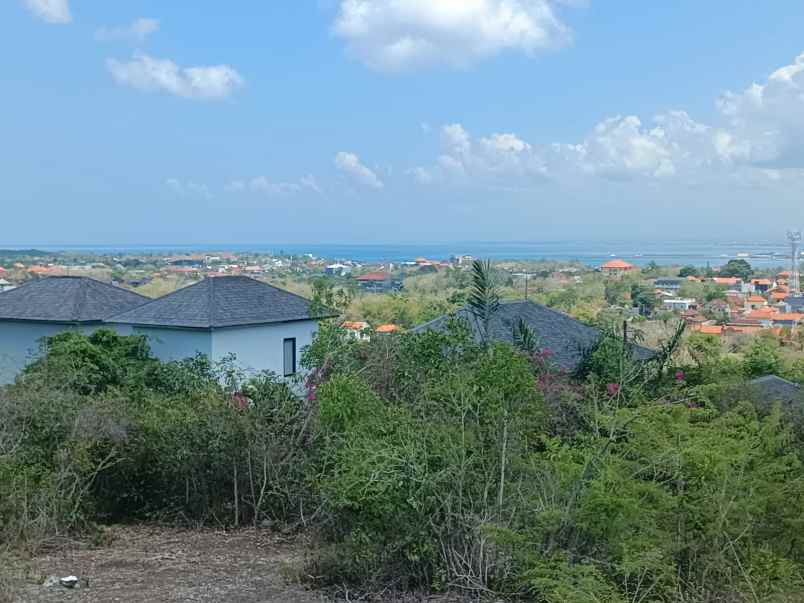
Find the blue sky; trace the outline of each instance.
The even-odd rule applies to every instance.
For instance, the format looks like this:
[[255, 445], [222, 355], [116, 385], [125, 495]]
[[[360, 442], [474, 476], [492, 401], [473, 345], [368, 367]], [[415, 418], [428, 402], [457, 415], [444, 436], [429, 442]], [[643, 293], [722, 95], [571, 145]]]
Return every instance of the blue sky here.
[[619, 3], [594, 0], [333, 0], [197, 2], [70, 0], [10, 0], [0, 4], [0, 67], [2, 71], [0, 244], [425, 242], [684, 237], [739, 239], [782, 236], [786, 228], [804, 223], [804, 4], [790, 0], [767, 3], [731, 0]]

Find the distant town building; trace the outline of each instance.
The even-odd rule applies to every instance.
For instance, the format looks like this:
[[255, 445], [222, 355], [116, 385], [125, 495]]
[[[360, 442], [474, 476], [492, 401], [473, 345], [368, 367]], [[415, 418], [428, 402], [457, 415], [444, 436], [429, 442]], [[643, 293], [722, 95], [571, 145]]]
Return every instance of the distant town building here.
[[663, 308], [667, 310], [682, 312], [688, 311], [697, 307], [697, 302], [695, 299], [687, 298], [669, 298], [662, 301]]
[[381, 334], [387, 334], [396, 333], [401, 331], [401, 327], [395, 324], [390, 323], [386, 324], [380, 325], [375, 329], [376, 333]]
[[659, 290], [672, 292], [676, 292], [680, 289], [682, 285], [687, 280], [679, 278], [657, 278], [654, 283], [654, 287]]
[[325, 274], [335, 276], [346, 276], [352, 273], [352, 267], [348, 265], [340, 263], [337, 263], [326, 266], [324, 270]]
[[636, 270], [636, 266], [633, 265], [620, 259], [613, 259], [601, 265], [600, 270], [607, 275], [616, 276]]
[[393, 278], [392, 273], [385, 271], [374, 271], [356, 277], [356, 280], [364, 290], [372, 292], [385, 292], [399, 290], [403, 287], [401, 280]]
[[340, 326], [356, 339], [366, 341], [370, 339], [370, 333], [369, 335], [370, 326], [368, 322], [362, 321], [345, 321]]

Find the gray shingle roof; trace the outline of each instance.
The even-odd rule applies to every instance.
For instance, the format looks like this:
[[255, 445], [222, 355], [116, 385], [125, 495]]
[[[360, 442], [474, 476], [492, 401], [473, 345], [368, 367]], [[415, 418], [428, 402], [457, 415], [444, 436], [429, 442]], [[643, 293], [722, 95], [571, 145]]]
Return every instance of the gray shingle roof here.
[[63, 323], [83, 323], [100, 322], [111, 315], [126, 311], [148, 302], [148, 298], [124, 289], [86, 277], [75, 277], [59, 276], [30, 281], [14, 289], [0, 293], [0, 320], [27, 321], [41, 321]]
[[[513, 331], [519, 320], [523, 319], [535, 333], [541, 347], [551, 349], [552, 359], [562, 368], [569, 371], [575, 370], [582, 360], [584, 351], [593, 348], [601, 335], [600, 330], [590, 326], [572, 317], [531, 301], [514, 301], [502, 303], [490, 323], [490, 335], [493, 340], [514, 343]], [[442, 316], [415, 328], [414, 333], [429, 330], [444, 330], [452, 317], [464, 319], [472, 330], [477, 341], [481, 336], [480, 326], [468, 309], [464, 308], [452, 314]], [[656, 352], [640, 346], [634, 346], [635, 358], [640, 359], [647, 359], [653, 356]]]
[[767, 375], [749, 381], [749, 384], [756, 393], [767, 402], [776, 402], [791, 403], [797, 401], [801, 396], [801, 389], [799, 385], [774, 375]]
[[206, 329], [296, 321], [324, 317], [312, 315], [310, 300], [248, 277], [223, 276], [210, 278], [167, 295], [132, 310], [111, 317], [106, 322], [161, 327]]

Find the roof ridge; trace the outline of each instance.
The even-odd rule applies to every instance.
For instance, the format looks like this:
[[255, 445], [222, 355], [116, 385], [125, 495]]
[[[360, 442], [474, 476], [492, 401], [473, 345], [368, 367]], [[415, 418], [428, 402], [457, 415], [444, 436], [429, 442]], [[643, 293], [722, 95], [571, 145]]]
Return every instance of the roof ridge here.
[[209, 311], [208, 321], [210, 328], [217, 323], [217, 305], [218, 307], [216, 292], [215, 278], [206, 277], [205, 280], [209, 282], [207, 286], [208, 292], [208, 313]]
[[139, 306], [112, 316], [108, 320], [128, 313], [132, 311], [137, 310], [172, 297], [193, 287], [200, 286], [204, 282], [203, 280], [184, 287], [182, 287], [164, 295], [156, 298], [151, 298], [138, 294], [149, 301]]
[[80, 321], [81, 310], [87, 298], [87, 290], [88, 284], [84, 279], [77, 281], [79, 282], [78, 289], [73, 300], [73, 306], [71, 314], [73, 320], [76, 322]]

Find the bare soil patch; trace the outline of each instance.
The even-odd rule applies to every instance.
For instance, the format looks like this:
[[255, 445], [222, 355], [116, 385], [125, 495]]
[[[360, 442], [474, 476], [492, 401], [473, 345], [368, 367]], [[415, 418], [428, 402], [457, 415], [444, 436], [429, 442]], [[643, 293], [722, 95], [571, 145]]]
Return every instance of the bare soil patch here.
[[[335, 600], [324, 593], [312, 591], [299, 582], [298, 578], [303, 567], [308, 545], [303, 539], [278, 535], [267, 531], [250, 529], [234, 531], [169, 529], [146, 526], [110, 528], [111, 542], [100, 547], [73, 544], [35, 557], [24, 564], [24, 570], [17, 569], [13, 592], [7, 600], [0, 596], [0, 603], [7, 601], [27, 602], [138, 603], [186, 602], [279, 603], [323, 603]], [[447, 603], [457, 599], [408, 595], [400, 598], [389, 594], [372, 600], [413, 603], [425, 601]], [[44, 582], [50, 576], [63, 577], [77, 575], [81, 580], [79, 588], [73, 590], [58, 586], [45, 586]], [[348, 597], [352, 601], [365, 600], [359, 597]]]

